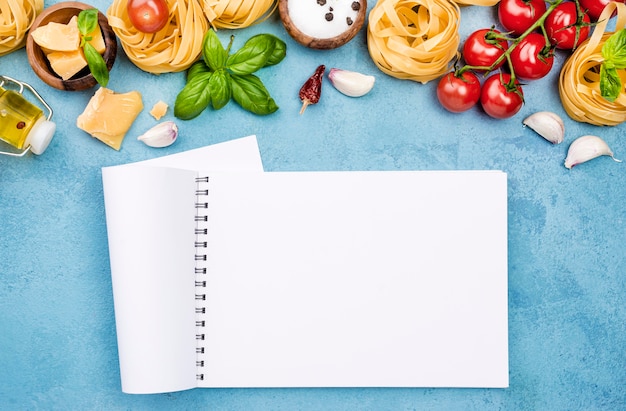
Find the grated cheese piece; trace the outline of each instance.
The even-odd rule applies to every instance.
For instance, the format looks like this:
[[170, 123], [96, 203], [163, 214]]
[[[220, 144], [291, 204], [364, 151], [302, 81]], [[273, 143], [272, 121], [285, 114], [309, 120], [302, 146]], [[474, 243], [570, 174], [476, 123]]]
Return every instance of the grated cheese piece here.
[[160, 100], [153, 107], [149, 113], [157, 120], [160, 120], [165, 114], [167, 110], [168, 106], [166, 103]]

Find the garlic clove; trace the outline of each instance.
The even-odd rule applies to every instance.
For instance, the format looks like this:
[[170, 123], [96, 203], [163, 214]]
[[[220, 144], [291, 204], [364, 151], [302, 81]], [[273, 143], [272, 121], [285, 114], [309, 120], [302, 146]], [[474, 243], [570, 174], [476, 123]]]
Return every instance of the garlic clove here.
[[615, 162], [621, 162], [621, 160], [616, 159], [613, 153], [605, 141], [599, 137], [591, 135], [586, 135], [580, 137], [573, 141], [569, 147], [567, 155], [564, 164], [566, 168], [570, 169], [575, 166], [582, 163], [601, 156], [606, 155], [610, 156]]
[[346, 95], [352, 97], [360, 97], [370, 92], [374, 85], [376, 77], [352, 71], [335, 68], [332, 68], [329, 73], [328, 77], [331, 83], [337, 90]]
[[532, 114], [523, 120], [523, 124], [531, 129], [548, 141], [555, 144], [563, 143], [565, 130], [563, 121], [558, 115], [552, 112], [543, 111]]
[[161, 148], [169, 146], [176, 141], [178, 134], [178, 126], [172, 121], [166, 121], [156, 125], [147, 131], [137, 139], [152, 147]]

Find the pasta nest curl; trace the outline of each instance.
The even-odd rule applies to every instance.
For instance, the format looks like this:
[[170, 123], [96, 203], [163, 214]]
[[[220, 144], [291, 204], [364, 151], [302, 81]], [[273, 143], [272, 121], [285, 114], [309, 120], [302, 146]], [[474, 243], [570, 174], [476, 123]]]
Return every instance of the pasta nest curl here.
[[26, 36], [35, 18], [44, 8], [44, 0], [0, 0], [0, 56], [7, 54], [24, 46], [26, 41]]
[[184, 71], [201, 56], [203, 36], [210, 27], [234, 29], [247, 27], [267, 19], [276, 8], [276, 0], [166, 0], [169, 10], [169, 20], [167, 26], [156, 33], [143, 33], [134, 28], [128, 16], [127, 9], [128, 0], [114, 0], [106, 13], [110, 25], [117, 36], [128, 58], [138, 67], [147, 72], [158, 74], [163, 73]]
[[[565, 62], [559, 75], [559, 92], [562, 104], [568, 115], [574, 120], [600, 126], [614, 126], [626, 121], [626, 93], [623, 86], [618, 98], [611, 102], [602, 97], [600, 89], [600, 66], [604, 59], [601, 53], [603, 43], [614, 33], [605, 33], [607, 24], [613, 12], [617, 10], [617, 19], [615, 23], [615, 32], [626, 27], [626, 4], [615, 2], [611, 2], [603, 11], [593, 32], [592, 36], [580, 45]], [[622, 84], [626, 84], [626, 70], [618, 70]]]
[[460, 22], [460, 9], [457, 3], [447, 0], [379, 0], [370, 12], [367, 36], [369, 54], [380, 70], [389, 75], [401, 79], [406, 79], [424, 83], [440, 77], [450, 70], [451, 61], [457, 57], [460, 40], [458, 29]]

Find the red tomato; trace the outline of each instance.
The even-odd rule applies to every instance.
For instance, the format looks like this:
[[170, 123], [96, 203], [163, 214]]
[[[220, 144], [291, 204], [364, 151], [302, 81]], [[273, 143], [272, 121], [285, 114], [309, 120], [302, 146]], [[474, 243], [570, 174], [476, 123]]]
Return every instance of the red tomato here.
[[481, 105], [486, 113], [493, 118], [502, 119], [511, 117], [517, 113], [521, 108], [523, 104], [523, 95], [522, 88], [516, 80], [514, 85], [509, 85], [511, 77], [508, 73], [495, 73], [486, 79], [483, 85], [480, 99]]
[[166, 0], [129, 0], [127, 6], [128, 15], [134, 27], [138, 30], [145, 33], [154, 33], [165, 27], [169, 19], [169, 9]]
[[579, 3], [582, 9], [587, 11], [587, 13], [592, 21], [597, 21], [600, 15], [607, 4], [613, 1], [624, 3], [624, 0], [579, 0]]
[[508, 42], [504, 39], [497, 38], [495, 37], [501, 33], [497, 30], [493, 29], [479, 29], [468, 36], [463, 45], [463, 57], [466, 63], [471, 66], [479, 66], [490, 67], [492, 70], [499, 67], [504, 63], [505, 59], [502, 59], [495, 67], [491, 67], [496, 60], [503, 55], [508, 46]]
[[447, 110], [454, 113], [458, 113], [466, 111], [473, 107], [478, 101], [480, 97], [480, 82], [477, 76], [472, 71], [465, 71], [460, 76], [456, 76], [454, 72], [450, 72], [441, 78], [437, 87], [437, 96], [440, 103]]
[[567, 50], [571, 50], [577, 47], [589, 36], [590, 28], [590, 20], [589, 15], [582, 10], [578, 10], [575, 2], [567, 1], [558, 5], [547, 17], [545, 21], [545, 28], [552, 44], [557, 48]]
[[[545, 0], [500, 0], [498, 7], [498, 17], [501, 24], [507, 32], [511, 32], [515, 36], [519, 36], [534, 24], [547, 10]], [[602, 1], [600, 0], [592, 0], [595, 1]]]
[[546, 40], [542, 34], [536, 33], [530, 33], [519, 42], [516, 47], [512, 49], [510, 56], [514, 72], [517, 78], [525, 80], [533, 80], [541, 78], [548, 74], [553, 65], [554, 57], [554, 50], [550, 44], [546, 44]]

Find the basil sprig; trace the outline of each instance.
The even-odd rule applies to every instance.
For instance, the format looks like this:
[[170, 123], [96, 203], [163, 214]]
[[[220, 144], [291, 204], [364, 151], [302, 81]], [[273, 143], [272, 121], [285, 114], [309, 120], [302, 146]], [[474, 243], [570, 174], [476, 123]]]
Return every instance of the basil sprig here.
[[286, 44], [278, 38], [269, 34], [259, 34], [252, 37], [237, 51], [232, 54], [230, 52], [234, 37], [232, 35], [228, 47], [224, 48], [214, 30], [209, 29], [203, 38], [202, 51], [203, 59], [194, 63], [187, 71], [187, 83], [177, 96], [174, 107], [174, 114], [178, 119], [188, 120], [196, 117], [210, 105], [213, 109], [218, 110], [223, 107], [232, 99], [244, 109], [258, 115], [266, 115], [277, 111], [278, 107], [261, 81], [254, 73], [262, 68], [280, 63], [286, 55]]
[[606, 41], [602, 47], [601, 52], [603, 59], [600, 68], [600, 85], [601, 95], [610, 102], [614, 101], [624, 89], [619, 75], [617, 69], [626, 69], [626, 29], [622, 29], [611, 35]]
[[93, 46], [89, 43], [93, 38], [89, 35], [97, 29], [98, 25], [98, 17], [99, 11], [96, 9], [89, 9], [87, 10], [82, 10], [78, 16], [77, 23], [81, 38], [80, 47], [82, 47], [89, 68], [96, 81], [103, 87], [107, 85], [109, 80], [109, 72], [106, 64], [103, 58]]

